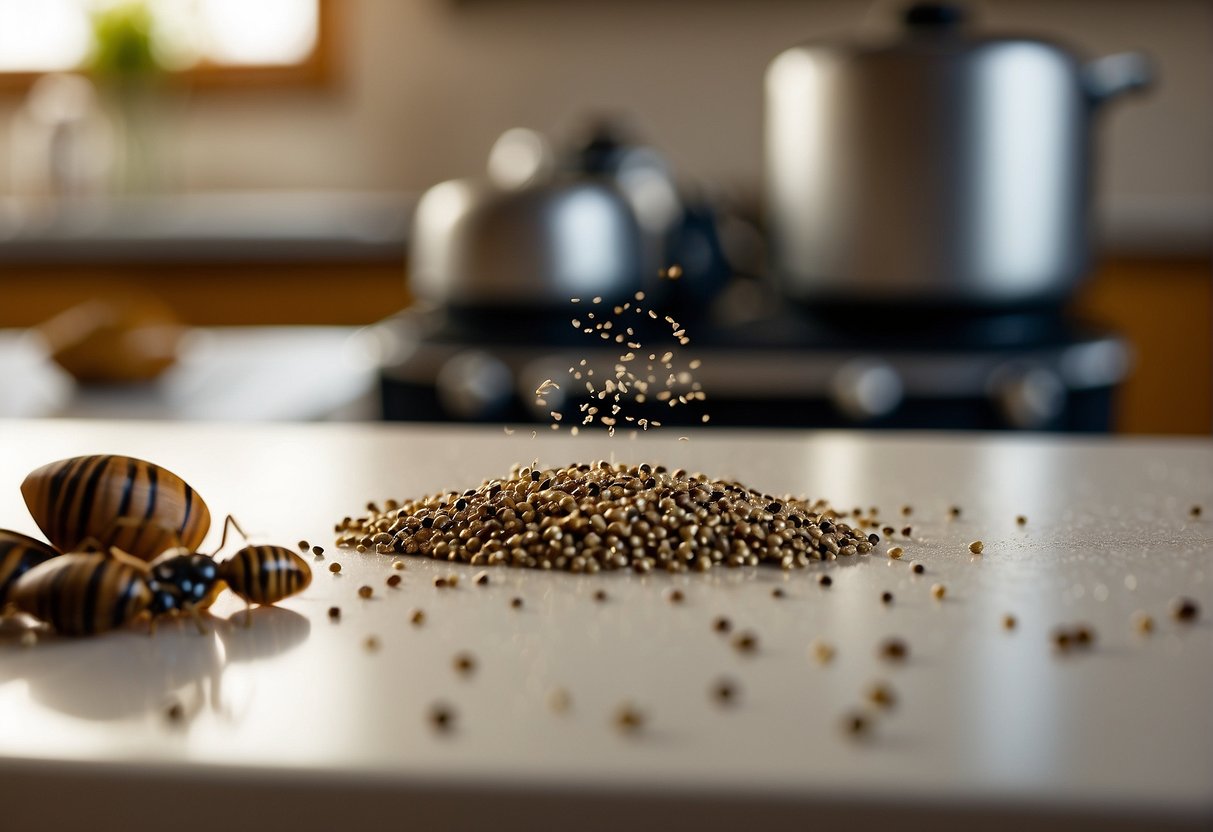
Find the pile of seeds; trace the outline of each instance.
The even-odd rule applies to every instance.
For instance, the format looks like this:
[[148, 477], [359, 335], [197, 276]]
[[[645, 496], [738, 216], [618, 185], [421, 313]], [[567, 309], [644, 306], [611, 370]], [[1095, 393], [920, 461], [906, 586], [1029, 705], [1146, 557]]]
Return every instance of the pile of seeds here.
[[824, 501], [772, 497], [734, 482], [712, 480], [701, 474], [646, 464], [628, 465], [603, 461], [555, 469], [515, 466], [505, 479], [485, 481], [477, 488], [400, 502], [388, 501], [382, 509], [371, 503], [365, 516], [345, 519], [336, 526], [338, 545], [389, 554], [407, 554], [475, 565], [502, 565], [589, 573], [630, 568], [640, 573], [660, 568], [669, 572], [706, 571], [717, 565], [733, 567], [767, 564], [793, 569], [818, 561], [869, 553], [880, 539], [851, 527]]

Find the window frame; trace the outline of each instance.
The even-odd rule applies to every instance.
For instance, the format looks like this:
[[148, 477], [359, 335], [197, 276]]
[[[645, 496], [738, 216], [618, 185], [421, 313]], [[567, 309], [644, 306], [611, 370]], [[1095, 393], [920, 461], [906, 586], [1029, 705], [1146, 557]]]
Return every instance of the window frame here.
[[[336, 34], [340, 24], [336, 0], [317, 0], [318, 15], [316, 41], [311, 52], [297, 63], [252, 65], [244, 64], [218, 64], [205, 59], [194, 66], [186, 69], [166, 71], [161, 77], [166, 85], [200, 90], [298, 86], [315, 87], [326, 85], [332, 80]], [[23, 93], [49, 71], [0, 71], [0, 94], [16, 92]], [[79, 70], [57, 70], [54, 72], [79, 72]]]

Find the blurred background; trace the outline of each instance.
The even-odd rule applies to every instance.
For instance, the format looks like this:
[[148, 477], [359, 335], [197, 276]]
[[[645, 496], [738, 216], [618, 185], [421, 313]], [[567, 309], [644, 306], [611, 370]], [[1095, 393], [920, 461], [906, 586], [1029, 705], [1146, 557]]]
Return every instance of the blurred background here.
[[[568, 370], [582, 358], [608, 373], [632, 337], [651, 347], [682, 346], [702, 367], [674, 384], [709, 395], [684, 421], [717, 425], [1209, 433], [1213, 425], [1213, 6], [1204, 0], [997, 0], [954, 5], [854, 0], [145, 0], [0, 0], [0, 415], [220, 419], [400, 419], [546, 425], [550, 409], [575, 410], [579, 400]], [[616, 338], [570, 326], [576, 296], [605, 298], [603, 317], [637, 293], [680, 325]], [[532, 392], [544, 377], [563, 383], [542, 406]]]

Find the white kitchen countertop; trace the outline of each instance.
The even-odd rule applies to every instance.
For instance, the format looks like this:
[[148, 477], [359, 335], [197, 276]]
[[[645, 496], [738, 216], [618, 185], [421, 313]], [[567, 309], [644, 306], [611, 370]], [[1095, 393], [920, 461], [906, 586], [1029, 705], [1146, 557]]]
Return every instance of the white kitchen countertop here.
[[[306, 593], [255, 614], [249, 629], [222, 620], [242, 608], [229, 594], [216, 605], [212, 636], [169, 624], [151, 639], [138, 630], [78, 641], [47, 639], [31, 648], [0, 638], [0, 804], [4, 829], [73, 827], [88, 820], [117, 828], [456, 828], [533, 829], [666, 828], [919, 828], [1208, 828], [1213, 822], [1213, 444], [1206, 440], [1127, 440], [1036, 437], [703, 431], [608, 439], [486, 429], [340, 425], [280, 426], [0, 420], [0, 526], [37, 535], [17, 488], [28, 471], [50, 460], [83, 453], [124, 453], [154, 460], [183, 476], [204, 497], [216, 519], [232, 511], [259, 542], [313, 541], [328, 548]], [[613, 455], [621, 461], [654, 461], [742, 481], [766, 492], [828, 497], [838, 508], [878, 505], [894, 525], [915, 527], [902, 562], [874, 553], [790, 573], [763, 568], [675, 576], [616, 574], [589, 577], [494, 568], [487, 588], [472, 585], [473, 568], [410, 559], [401, 588], [387, 589], [390, 558], [332, 548], [332, 523], [372, 501], [474, 486], [534, 457], [555, 465]], [[892, 685], [900, 702], [862, 743], [843, 735], [839, 721], [876, 679]], [[1049, 641], [1052, 628], [1080, 621], [1094, 627], [1098, 643], [1089, 653], [1059, 656]], [[741, 656], [710, 625], [720, 613], [759, 634], [759, 652]], [[621, 736], [611, 714], [626, 699], [650, 718], [639, 735]], [[912, 656], [901, 668], [880, 661], [875, 646], [890, 634], [905, 638]], [[1190, 626], [1172, 621], [1167, 604], [1181, 593], [1200, 602], [1203, 618]], [[742, 693], [735, 707], [720, 708], [708, 690], [721, 675], [736, 680]], [[456, 730], [434, 733], [425, 715], [436, 700], [455, 707]], [[831, 641], [838, 656], [824, 667], [807, 655], [813, 638]], [[555, 714], [544, 700], [557, 685], [572, 693], [571, 710]], [[1137, 609], [1154, 614], [1158, 630], [1144, 638], [1130, 624]], [[451, 658], [463, 650], [479, 659], [471, 678], [456, 675]], [[463, 578], [457, 590], [436, 590], [431, 577], [453, 571]], [[670, 605], [661, 592], [682, 587], [687, 602]], [[407, 623], [413, 607], [426, 610], [424, 627]], [[936, 581], [949, 589], [942, 603], [929, 595]], [[185, 710], [180, 724], [165, 717], [173, 703]], [[1018, 629], [1002, 629], [1004, 613], [1017, 615]], [[375, 586], [374, 600], [357, 597], [361, 584]], [[980, 558], [966, 548], [976, 538], [986, 543]], [[815, 582], [822, 571], [835, 577], [828, 590]], [[371, 634], [382, 642], [376, 653], [362, 647]]]

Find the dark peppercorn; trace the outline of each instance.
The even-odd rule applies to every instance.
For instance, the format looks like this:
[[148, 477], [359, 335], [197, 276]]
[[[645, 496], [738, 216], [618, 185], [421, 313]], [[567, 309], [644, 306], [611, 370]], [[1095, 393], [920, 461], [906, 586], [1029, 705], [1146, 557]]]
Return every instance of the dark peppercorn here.
[[888, 605], [893, 604], [894, 597], [892, 593], [888, 591], [884, 591], [881, 596], [881, 600], [883, 604]]
[[340, 619], [341, 615], [341, 611], [339, 607], [335, 606], [331, 606], [328, 611], [328, 616], [330, 619], [335, 621]]
[[1199, 618], [1200, 612], [1199, 606], [1195, 600], [1185, 597], [1179, 597], [1174, 600], [1171, 605], [1171, 613], [1173, 618], [1178, 621], [1188, 623], [1195, 621]]
[[831, 576], [823, 574], [818, 577], [818, 582], [820, 586], [824, 587], [828, 587], [832, 585], [832, 580]]

